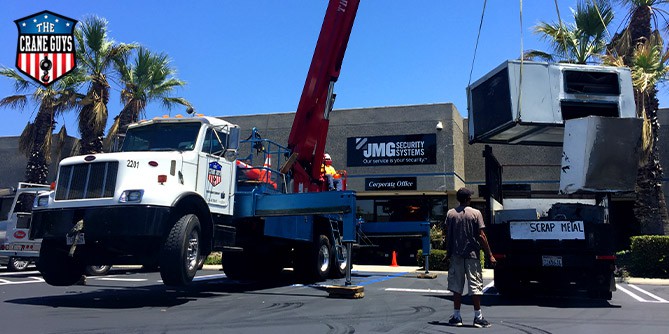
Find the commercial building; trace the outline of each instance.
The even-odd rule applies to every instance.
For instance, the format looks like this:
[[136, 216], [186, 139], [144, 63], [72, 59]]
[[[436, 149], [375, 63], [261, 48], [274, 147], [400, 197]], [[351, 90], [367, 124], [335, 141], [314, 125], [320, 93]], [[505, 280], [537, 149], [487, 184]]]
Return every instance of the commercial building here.
[[[332, 157], [334, 166], [347, 172], [347, 189], [356, 191], [358, 199], [357, 215], [367, 221], [382, 222], [428, 220], [433, 224], [443, 221], [447, 209], [456, 206], [455, 193], [458, 188], [465, 186], [475, 191], [478, 198], [485, 179], [483, 153], [484, 144], [468, 144], [468, 123], [452, 103], [429, 104], [334, 110], [330, 115], [330, 124], [326, 150]], [[560, 146], [491, 145], [495, 155], [504, 168], [504, 186], [510, 195], [521, 197], [537, 197], [556, 196], [559, 186], [559, 169], [562, 151]], [[256, 127], [260, 134], [279, 143], [286, 143], [293, 122], [294, 112], [269, 114], [221, 117], [241, 126], [243, 139]], [[371, 262], [383, 263], [393, 250], [397, 251], [399, 264], [415, 264], [415, 251], [420, 248], [419, 240], [405, 236], [371, 240], [376, 246], [361, 250]], [[12, 187], [22, 180], [26, 159], [18, 151], [18, 137], [0, 137], [0, 158], [4, 162], [0, 176], [0, 188]], [[638, 229], [632, 213], [634, 194], [615, 196], [611, 208], [611, 222], [617, 226], [618, 247], [624, 248], [630, 235], [637, 233]], [[669, 130], [661, 127], [659, 146], [662, 166], [669, 166], [669, 146], [665, 144], [669, 138]], [[661, 110], [658, 117], [662, 125], [669, 124], [669, 111]], [[61, 153], [61, 158], [75, 153], [71, 141]], [[56, 178], [55, 159], [49, 175], [50, 182]], [[474, 205], [482, 209], [485, 203], [476, 197]], [[663, 184], [667, 193], [666, 180]]]

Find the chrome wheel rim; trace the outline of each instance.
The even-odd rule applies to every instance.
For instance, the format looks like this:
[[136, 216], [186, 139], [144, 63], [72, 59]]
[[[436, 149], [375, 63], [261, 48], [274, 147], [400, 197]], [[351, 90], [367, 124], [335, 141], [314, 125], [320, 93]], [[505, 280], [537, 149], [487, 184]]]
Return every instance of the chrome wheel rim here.
[[327, 246], [328, 245], [322, 245], [320, 246], [318, 260], [319, 258], [319, 271], [323, 273], [327, 272], [330, 266], [330, 251]]
[[197, 231], [193, 230], [190, 234], [188, 239], [188, 243], [186, 251], [186, 266], [189, 271], [196, 269], [199, 255], [199, 236]]

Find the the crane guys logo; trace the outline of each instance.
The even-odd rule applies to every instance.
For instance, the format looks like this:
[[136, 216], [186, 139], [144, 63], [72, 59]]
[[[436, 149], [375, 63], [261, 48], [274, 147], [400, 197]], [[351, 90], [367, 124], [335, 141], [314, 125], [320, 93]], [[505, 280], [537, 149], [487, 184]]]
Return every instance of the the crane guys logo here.
[[74, 28], [78, 21], [47, 11], [43, 11], [14, 21], [19, 31], [18, 40], [16, 66], [19, 71], [47, 87], [73, 70], [76, 66], [74, 34]]
[[214, 161], [209, 163], [208, 174], [208, 180], [212, 186], [216, 186], [221, 183], [222, 179], [222, 177], [221, 173], [222, 167], [218, 162]]

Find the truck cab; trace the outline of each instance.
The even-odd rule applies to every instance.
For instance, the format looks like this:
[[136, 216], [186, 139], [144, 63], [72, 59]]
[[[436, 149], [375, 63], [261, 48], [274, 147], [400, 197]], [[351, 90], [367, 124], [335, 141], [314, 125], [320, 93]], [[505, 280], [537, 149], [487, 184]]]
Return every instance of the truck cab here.
[[[163, 262], [165, 241], [179, 243], [169, 237], [176, 222], [186, 216], [199, 222], [191, 224], [198, 239], [187, 245], [189, 255], [188, 276], [193, 275], [202, 261], [212, 250], [214, 225], [212, 216], [229, 216], [233, 215], [236, 171], [236, 151], [239, 140], [239, 128], [235, 125], [213, 117], [197, 116], [193, 117], [166, 117], [143, 121], [130, 125], [123, 140], [120, 151], [116, 152], [69, 157], [60, 162], [55, 188], [44, 200], [40, 200], [35, 208], [35, 225], [30, 234], [31, 239], [43, 239], [40, 263], [53, 263], [54, 257], [72, 265], [67, 278], [54, 266], [40, 266], [45, 279], [57, 285], [69, 285], [76, 275], [85, 265], [112, 264], [140, 264], [150, 266], [171, 267]], [[192, 235], [182, 237], [193, 239]], [[171, 278], [180, 281], [179, 277]]]

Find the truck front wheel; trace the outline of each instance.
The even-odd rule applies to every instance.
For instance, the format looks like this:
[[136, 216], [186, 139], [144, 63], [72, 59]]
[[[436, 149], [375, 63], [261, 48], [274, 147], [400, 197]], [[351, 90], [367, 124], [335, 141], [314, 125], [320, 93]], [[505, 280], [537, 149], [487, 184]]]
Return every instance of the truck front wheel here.
[[41, 246], [37, 267], [46, 283], [55, 286], [69, 286], [78, 282], [84, 273], [84, 265], [80, 263], [77, 259], [68, 255], [69, 248], [63, 243], [56, 242], [55, 240], [43, 240]]
[[195, 275], [198, 268], [200, 257], [200, 233], [201, 229], [199, 220], [197, 216], [193, 214], [187, 214], [180, 217], [174, 225], [163, 245], [160, 262], [160, 271], [161, 277], [165, 285], [176, 286], [183, 286], [189, 284]]

